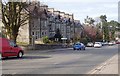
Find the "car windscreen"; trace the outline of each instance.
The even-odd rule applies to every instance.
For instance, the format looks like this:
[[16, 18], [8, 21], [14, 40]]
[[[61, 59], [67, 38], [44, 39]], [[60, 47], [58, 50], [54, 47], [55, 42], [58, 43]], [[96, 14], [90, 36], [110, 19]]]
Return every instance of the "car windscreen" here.
[[94, 43], [97, 44], [101, 44], [99, 43]]
[[82, 45], [80, 44], [74, 44], [77, 45]]

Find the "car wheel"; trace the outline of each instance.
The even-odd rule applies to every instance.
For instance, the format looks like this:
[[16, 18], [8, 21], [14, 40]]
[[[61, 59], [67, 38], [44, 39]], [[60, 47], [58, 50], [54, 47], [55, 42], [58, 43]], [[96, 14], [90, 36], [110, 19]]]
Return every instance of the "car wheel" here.
[[81, 50], [81, 49], [82, 48], [78, 49]]
[[72, 50], [77, 50], [75, 48]]
[[21, 52], [19, 52], [17, 57], [20, 58], [24, 57], [23, 56], [23, 52], [19, 51]]

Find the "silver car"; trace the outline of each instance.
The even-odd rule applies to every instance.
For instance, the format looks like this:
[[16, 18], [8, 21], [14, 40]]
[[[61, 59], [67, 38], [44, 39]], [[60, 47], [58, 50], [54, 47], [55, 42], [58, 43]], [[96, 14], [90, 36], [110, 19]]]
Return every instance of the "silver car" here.
[[100, 42], [95, 42], [94, 47], [97, 48], [101, 48], [102, 47], [102, 43]]
[[87, 47], [93, 47], [95, 45], [91, 42], [89, 42], [88, 44], [87, 42]]

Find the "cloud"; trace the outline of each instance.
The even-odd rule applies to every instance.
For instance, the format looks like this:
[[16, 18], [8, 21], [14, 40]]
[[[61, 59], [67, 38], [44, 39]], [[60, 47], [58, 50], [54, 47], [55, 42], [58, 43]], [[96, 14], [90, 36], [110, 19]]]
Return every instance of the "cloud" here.
[[112, 8], [118, 8], [118, 5], [114, 3], [114, 4], [109, 3], [107, 4], [103, 4], [103, 7]]
[[81, 20], [82, 23], [84, 21], [84, 17], [85, 19], [87, 15], [88, 16], [95, 18], [93, 17], [99, 17], [101, 15], [107, 15], [108, 18], [106, 19], [111, 20], [111, 19], [113, 20], [117, 20], [118, 16], [117, 17], [118, 13], [118, 1], [120, 0], [43, 0], [47, 5], [63, 12], [72, 13], [74, 14], [75, 19], [77, 19]]
[[100, 2], [118, 2], [120, 0], [42, 0], [40, 1], [48, 2], [52, 2], [61, 3], [59, 2], [66, 3], [72, 3], [70, 2], [75, 3], [79, 3], [77, 2], [82, 3], [87, 3]]

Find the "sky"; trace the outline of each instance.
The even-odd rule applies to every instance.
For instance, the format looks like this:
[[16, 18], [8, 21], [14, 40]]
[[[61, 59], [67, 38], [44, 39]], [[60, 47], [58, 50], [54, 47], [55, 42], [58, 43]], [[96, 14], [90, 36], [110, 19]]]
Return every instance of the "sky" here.
[[48, 7], [53, 8], [62, 12], [71, 13], [69, 14], [74, 14], [74, 19], [76, 20], [80, 20], [82, 24], [83, 22], [84, 24], [84, 20], [86, 17], [87, 16], [91, 17], [95, 19], [99, 19], [97, 18], [101, 16], [99, 15], [105, 15], [107, 16], [107, 20], [109, 21], [113, 20], [118, 21], [118, 4], [119, 0], [40, 0], [40, 2], [41, 2], [48, 5]]

